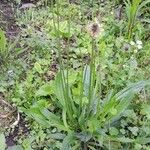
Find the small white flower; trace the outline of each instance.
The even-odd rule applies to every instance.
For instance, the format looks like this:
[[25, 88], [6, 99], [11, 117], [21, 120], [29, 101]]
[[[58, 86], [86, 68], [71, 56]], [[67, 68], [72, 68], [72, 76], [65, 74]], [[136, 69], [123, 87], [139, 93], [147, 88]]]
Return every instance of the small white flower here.
[[126, 65], [123, 65], [123, 68], [126, 68]]
[[130, 43], [132, 46], [136, 44], [134, 43], [136, 42], [132, 41]]
[[137, 53], [138, 52], [136, 48], [134, 51], [134, 53]]
[[137, 45], [142, 45], [142, 41], [138, 40], [136, 42]]
[[113, 13], [115, 12], [111, 11], [111, 15], [115, 14]]
[[142, 49], [142, 45], [137, 45], [138, 50], [139, 49]]

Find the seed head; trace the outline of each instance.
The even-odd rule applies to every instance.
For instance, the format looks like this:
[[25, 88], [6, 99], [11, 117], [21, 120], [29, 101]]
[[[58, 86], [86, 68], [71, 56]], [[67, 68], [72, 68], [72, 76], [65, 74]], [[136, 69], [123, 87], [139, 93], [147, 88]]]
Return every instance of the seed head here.
[[92, 38], [97, 38], [103, 30], [102, 27], [103, 26], [99, 24], [97, 20], [95, 22], [88, 24], [86, 30], [87, 28], [87, 31]]
[[130, 45], [128, 43], [124, 43], [123, 48], [126, 52], [127, 51], [130, 49]]

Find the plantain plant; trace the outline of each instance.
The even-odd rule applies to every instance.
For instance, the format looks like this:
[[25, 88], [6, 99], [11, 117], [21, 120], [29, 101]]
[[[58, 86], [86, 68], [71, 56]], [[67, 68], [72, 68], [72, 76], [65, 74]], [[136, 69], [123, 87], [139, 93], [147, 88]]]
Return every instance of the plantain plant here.
[[[89, 26], [89, 33], [92, 35], [89, 38], [91, 45], [90, 62], [83, 64], [79, 71], [70, 70], [69, 67], [70, 31], [70, 27], [71, 17], [68, 18], [68, 39], [66, 47], [67, 54], [67, 60], [66, 64], [63, 63], [61, 43], [60, 20], [59, 15], [57, 15], [57, 19], [54, 15], [53, 24], [55, 29], [57, 40], [57, 48], [59, 56], [59, 64], [60, 68], [54, 80], [44, 85], [37, 91], [36, 98], [49, 97], [53, 106], [54, 106], [54, 110], [52, 110], [41, 102], [37, 102], [36, 104], [27, 109], [22, 110], [29, 116], [33, 118], [42, 125], [47, 128], [56, 128], [58, 132], [50, 135], [51, 138], [58, 139], [63, 141], [61, 149], [65, 150], [74, 149], [82, 149], [86, 150], [90, 148], [91, 149], [110, 149], [111, 142], [117, 142], [130, 143], [135, 141], [126, 137], [114, 137], [110, 135], [107, 132], [110, 126], [119, 119], [124, 111], [129, 105], [135, 94], [142, 90], [146, 85], [150, 85], [150, 81], [140, 81], [136, 83], [130, 85], [122, 90], [118, 91], [111, 89], [106, 96], [102, 94], [101, 77], [101, 61], [103, 56], [97, 48], [96, 33], [92, 32], [99, 32], [99, 26], [97, 22], [96, 22]], [[59, 14], [59, 4], [57, 4], [57, 14]]]

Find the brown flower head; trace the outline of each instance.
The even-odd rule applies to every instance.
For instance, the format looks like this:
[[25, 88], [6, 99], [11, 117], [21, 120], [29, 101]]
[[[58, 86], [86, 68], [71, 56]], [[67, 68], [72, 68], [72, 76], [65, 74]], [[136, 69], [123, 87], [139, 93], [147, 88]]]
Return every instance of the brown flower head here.
[[95, 22], [88, 24], [86, 30], [87, 28], [87, 31], [92, 38], [97, 38], [103, 30], [102, 27], [103, 26], [99, 24], [97, 20]]

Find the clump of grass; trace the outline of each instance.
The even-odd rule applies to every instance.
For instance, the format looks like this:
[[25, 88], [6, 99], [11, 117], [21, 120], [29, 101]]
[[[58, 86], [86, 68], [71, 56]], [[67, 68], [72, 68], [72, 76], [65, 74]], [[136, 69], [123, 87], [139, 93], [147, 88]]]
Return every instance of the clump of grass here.
[[138, 16], [138, 15], [143, 7], [147, 5], [149, 2], [150, 4], [150, 1], [148, 0], [143, 0], [145, 1], [139, 0], [125, 0], [124, 3], [125, 1], [126, 11], [127, 16], [128, 20], [127, 33], [127, 34], [129, 41], [132, 37], [132, 34], [134, 26], [136, 26], [136, 20]]

